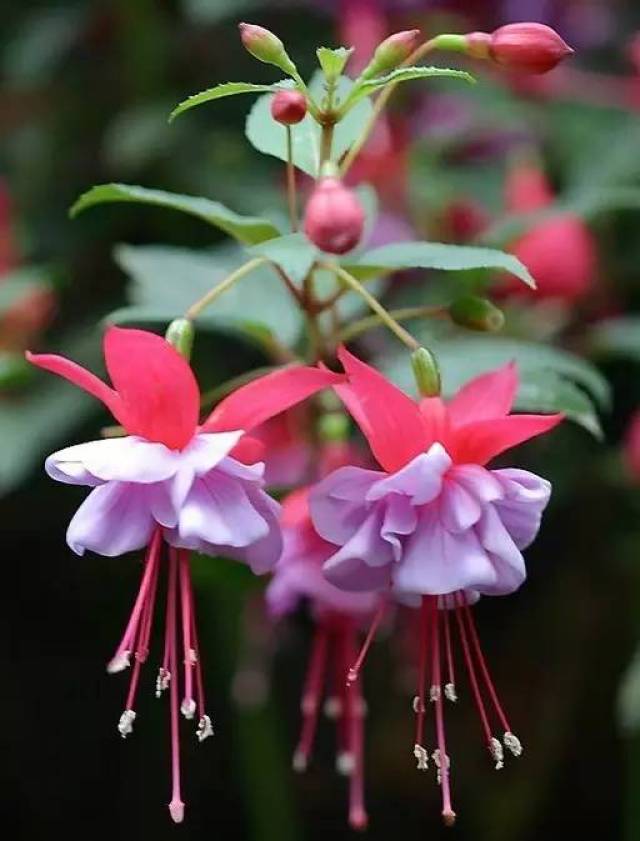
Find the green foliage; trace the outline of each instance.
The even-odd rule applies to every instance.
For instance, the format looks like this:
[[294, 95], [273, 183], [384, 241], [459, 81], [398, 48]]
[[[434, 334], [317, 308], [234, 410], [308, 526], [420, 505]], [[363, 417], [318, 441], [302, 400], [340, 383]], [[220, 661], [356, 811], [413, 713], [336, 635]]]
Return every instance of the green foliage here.
[[240, 94], [274, 92], [283, 89], [295, 87], [288, 79], [272, 84], [256, 84], [241, 82], [229, 82], [220, 84], [191, 96], [181, 102], [174, 108], [169, 117], [170, 122], [185, 112], [193, 108], [217, 99]]
[[506, 271], [516, 276], [528, 286], [535, 288], [535, 282], [526, 267], [514, 256], [495, 249], [424, 242], [406, 242], [389, 244], [361, 254], [352, 262], [345, 261], [345, 267], [357, 277], [364, 278], [373, 275], [410, 268], [437, 269], [447, 271], [464, 271], [486, 269]]
[[[248, 140], [258, 151], [275, 157], [283, 161], [287, 161], [286, 132], [284, 127], [274, 121], [270, 113], [270, 96], [262, 96], [254, 104], [248, 116], [245, 129]], [[320, 148], [321, 128], [311, 115], [307, 114], [301, 122], [291, 127], [294, 165], [299, 169], [315, 178], [318, 174], [320, 159]], [[336, 125], [333, 138], [332, 155], [335, 160], [339, 159], [361, 135], [362, 128], [371, 114], [372, 106], [368, 99], [363, 99]], [[349, 79], [342, 77], [337, 82], [337, 97], [342, 98], [346, 97], [353, 84]], [[319, 72], [310, 84], [310, 90], [313, 95], [318, 95], [323, 89], [323, 74]]]
[[[518, 363], [521, 381], [515, 407], [521, 411], [546, 413], [561, 412], [597, 437], [601, 435], [596, 406], [605, 409], [609, 407], [610, 397], [608, 383], [591, 363], [559, 349], [513, 339], [493, 337], [455, 337], [438, 339], [425, 338], [424, 342], [436, 355], [441, 370], [444, 396], [451, 396], [463, 385], [475, 376], [513, 360]], [[377, 364], [395, 383], [408, 390], [413, 390], [413, 381], [407, 355], [403, 353], [379, 359]]]
[[355, 48], [340, 47], [335, 49], [324, 47], [319, 47], [316, 52], [320, 65], [325, 76], [329, 80], [333, 80], [339, 77], [342, 73], [346, 64]]
[[[206, 251], [201, 251], [165, 246], [142, 246], [120, 245], [115, 252], [115, 260], [132, 281], [127, 292], [132, 307], [117, 311], [109, 316], [109, 320], [121, 323], [168, 324], [220, 281], [242, 262], [242, 255], [234, 248], [222, 247]], [[234, 330], [250, 341], [255, 341], [258, 326], [272, 332], [285, 344], [293, 344], [298, 337], [303, 323], [302, 317], [275, 271], [267, 266], [256, 270], [218, 299], [197, 321], [202, 328]]]
[[603, 321], [592, 328], [589, 337], [589, 342], [593, 353], [600, 355], [629, 358], [640, 362], [640, 317], [626, 316]]
[[242, 243], [251, 245], [279, 236], [279, 231], [270, 221], [256, 217], [242, 216], [230, 210], [220, 203], [205, 198], [171, 193], [161, 190], [144, 188], [139, 186], [112, 183], [95, 186], [79, 197], [70, 210], [70, 216], [74, 217], [84, 210], [99, 204], [115, 202], [134, 202], [177, 210], [190, 214], [220, 229]]
[[286, 235], [255, 246], [250, 249], [251, 254], [257, 256], [263, 256], [275, 263], [287, 274], [290, 279], [296, 283], [300, 283], [309, 272], [314, 262], [320, 254], [318, 250], [307, 238], [303, 233], [299, 232]]
[[362, 98], [368, 96], [389, 85], [417, 79], [440, 78], [453, 78], [475, 84], [475, 78], [470, 74], [461, 70], [437, 67], [403, 67], [396, 69], [384, 76], [366, 80], [356, 85], [345, 104], [349, 106], [356, 103]]
[[50, 281], [47, 273], [44, 268], [33, 266], [14, 270], [2, 276], [0, 284], [0, 314], [9, 310], [21, 301], [34, 293], [50, 288]]

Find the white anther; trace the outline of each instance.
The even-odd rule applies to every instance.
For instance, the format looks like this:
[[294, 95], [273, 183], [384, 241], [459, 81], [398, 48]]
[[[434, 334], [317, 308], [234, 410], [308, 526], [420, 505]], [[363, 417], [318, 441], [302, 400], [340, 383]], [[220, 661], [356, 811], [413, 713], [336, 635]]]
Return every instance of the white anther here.
[[413, 711], [417, 714], [421, 712], [424, 713], [426, 709], [424, 703], [421, 703], [420, 697], [416, 695], [413, 699], [412, 704]]
[[304, 772], [307, 767], [307, 757], [305, 753], [301, 751], [296, 751], [293, 756], [292, 761], [292, 766], [293, 770], [299, 773]]
[[489, 742], [488, 747], [490, 754], [495, 762], [495, 770], [501, 770], [504, 766], [504, 751], [501, 743], [496, 737], [492, 737]]
[[113, 658], [107, 665], [107, 672], [111, 674], [119, 672], [124, 670], [130, 666], [130, 660], [131, 650], [124, 650]]
[[337, 754], [336, 759], [336, 769], [338, 773], [344, 776], [349, 776], [354, 772], [356, 763], [355, 756], [350, 751], [342, 751]]
[[187, 665], [195, 665], [198, 661], [197, 652], [192, 648], [190, 648], [188, 654]]
[[185, 698], [182, 702], [180, 709], [182, 714], [185, 718], [189, 720], [193, 719], [196, 709], [196, 704], [194, 700], [190, 698]]
[[136, 718], [136, 711], [127, 708], [121, 715], [118, 723], [117, 728], [122, 738], [125, 738], [132, 733], [133, 727], [133, 723]]
[[[435, 749], [432, 753], [431, 757], [436, 767], [436, 775], [437, 783], [440, 784], [442, 783], [442, 763], [440, 751], [439, 749]], [[451, 764], [449, 756], [445, 754], [446, 769], [449, 770]]]
[[447, 683], [444, 687], [444, 694], [447, 700], [451, 702], [456, 702], [458, 699], [456, 688], [453, 683]]
[[417, 762], [417, 770], [428, 770], [428, 763], [429, 755], [427, 750], [422, 745], [416, 744], [414, 745], [413, 754]]
[[436, 702], [440, 699], [441, 695], [441, 689], [440, 685], [431, 685], [429, 692], [430, 702]]
[[205, 714], [199, 720], [196, 732], [196, 735], [199, 742], [203, 742], [207, 738], [214, 735], [211, 720], [209, 716]]
[[523, 752], [523, 747], [520, 741], [516, 735], [509, 731], [508, 731], [503, 734], [503, 742], [510, 752], [516, 757], [520, 756]]
[[337, 719], [342, 713], [342, 704], [340, 699], [332, 695], [331, 697], [327, 698], [324, 705], [324, 713], [328, 719]]
[[157, 698], [160, 698], [162, 694], [168, 687], [171, 679], [171, 675], [169, 671], [163, 667], [160, 667], [156, 680], [156, 684], [155, 693]]

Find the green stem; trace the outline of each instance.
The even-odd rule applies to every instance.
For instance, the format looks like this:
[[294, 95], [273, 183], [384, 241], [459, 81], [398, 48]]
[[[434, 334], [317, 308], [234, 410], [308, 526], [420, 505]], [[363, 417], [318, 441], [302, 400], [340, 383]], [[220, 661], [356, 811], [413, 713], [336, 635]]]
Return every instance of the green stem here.
[[234, 285], [238, 281], [251, 272], [260, 266], [268, 262], [267, 258], [263, 257], [256, 257], [241, 266], [233, 272], [207, 293], [201, 298], [189, 307], [184, 316], [186, 319], [193, 320], [198, 316], [221, 295]]
[[331, 271], [348, 287], [359, 294], [384, 325], [408, 348], [413, 352], [421, 346], [408, 331], [403, 328], [365, 287], [353, 276], [338, 264], [323, 264], [322, 267]]
[[[431, 306], [417, 306], [415, 307], [406, 307], [388, 311], [388, 315], [398, 322], [415, 319], [419, 319], [431, 317], [440, 317], [448, 315], [445, 307]], [[371, 329], [378, 327], [383, 323], [379, 315], [374, 314], [354, 322], [343, 329], [338, 335], [338, 341], [343, 342], [348, 342]]]
[[323, 164], [331, 160], [331, 155], [335, 123], [332, 122], [322, 123], [322, 126], [320, 156], [320, 171], [321, 173]]

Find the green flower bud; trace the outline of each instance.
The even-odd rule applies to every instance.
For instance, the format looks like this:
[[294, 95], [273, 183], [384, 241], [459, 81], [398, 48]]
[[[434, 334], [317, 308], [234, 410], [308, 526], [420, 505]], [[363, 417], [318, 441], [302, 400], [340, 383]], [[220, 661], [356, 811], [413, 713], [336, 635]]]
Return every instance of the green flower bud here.
[[239, 27], [241, 39], [244, 47], [253, 57], [265, 63], [275, 65], [289, 75], [296, 76], [297, 72], [295, 65], [286, 52], [283, 42], [273, 33], [267, 29], [259, 26], [247, 23], [240, 23]]
[[189, 361], [192, 351], [195, 334], [193, 323], [189, 319], [179, 318], [170, 323], [165, 334], [166, 341], [174, 347], [184, 357]]
[[414, 375], [420, 395], [423, 397], [432, 397], [439, 396], [441, 391], [441, 381], [439, 369], [434, 355], [424, 347], [420, 347], [411, 354], [411, 362]]
[[467, 295], [456, 300], [449, 307], [449, 316], [454, 323], [468, 329], [486, 332], [496, 332], [502, 329], [505, 319], [501, 310], [488, 299], [471, 295]]
[[421, 30], [414, 30], [404, 31], [393, 34], [387, 38], [377, 47], [371, 60], [362, 74], [362, 78], [373, 78], [383, 76], [396, 68], [406, 60], [415, 49]]

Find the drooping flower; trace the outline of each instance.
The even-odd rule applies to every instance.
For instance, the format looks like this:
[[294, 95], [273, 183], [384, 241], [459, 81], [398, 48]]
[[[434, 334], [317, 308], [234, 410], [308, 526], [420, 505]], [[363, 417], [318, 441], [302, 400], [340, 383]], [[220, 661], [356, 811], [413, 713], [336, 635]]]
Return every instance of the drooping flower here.
[[67, 533], [67, 544], [80, 556], [88, 549], [109, 557], [147, 547], [141, 584], [123, 636], [107, 668], [116, 673], [133, 664], [130, 687], [118, 730], [123, 737], [130, 735], [136, 715], [135, 700], [141, 666], [147, 658], [159, 577], [165, 553], [169, 555], [164, 655], [157, 679], [157, 696], [169, 687], [173, 786], [169, 810], [174, 822], [183, 820], [184, 804], [181, 797], [178, 716], [178, 631], [182, 637], [184, 680], [181, 713], [189, 720], [197, 714], [197, 737], [201, 741], [213, 733], [205, 705], [188, 550], [224, 555], [247, 563], [256, 574], [271, 569], [281, 553], [282, 539], [278, 519], [279, 505], [263, 491], [263, 464], [258, 461], [261, 445], [248, 434], [254, 427], [336, 381], [336, 375], [304, 366], [284, 367], [233, 392], [199, 425], [200, 393], [189, 363], [165, 340], [147, 331], [110, 327], [104, 338], [104, 356], [113, 388], [72, 361], [59, 356], [26, 354], [31, 363], [69, 380], [103, 402], [126, 431], [126, 437], [101, 440], [68, 447], [47, 457], [45, 469], [54, 480], [94, 488], [71, 520]]
[[[551, 489], [548, 481], [520, 468], [488, 469], [487, 464], [496, 456], [522, 442], [552, 429], [561, 419], [561, 415], [510, 415], [519, 379], [513, 364], [473, 379], [447, 404], [440, 398], [424, 398], [418, 404], [386, 380], [382, 375], [343, 349], [338, 353], [349, 381], [335, 388], [367, 439], [381, 470], [344, 467], [331, 473], [316, 486], [310, 497], [311, 518], [319, 535], [337, 548], [323, 565], [327, 579], [345, 590], [386, 592], [421, 609], [419, 682], [414, 705], [416, 713], [415, 755], [420, 769], [427, 769], [429, 756], [424, 739], [427, 694], [434, 705], [437, 749], [432, 753], [442, 791], [444, 821], [453, 823], [444, 720], [443, 699], [457, 698], [452, 669], [452, 635], [448, 612], [454, 614], [469, 680], [481, 721], [485, 743], [498, 768], [503, 767], [503, 744], [516, 756], [522, 751], [500, 704], [483, 655], [469, 605], [482, 594], [496, 595], [514, 592], [527, 576], [521, 551], [535, 539]], [[490, 724], [491, 708], [504, 731], [502, 744], [494, 735]], [[357, 679], [365, 648], [349, 678]]]
[[[319, 536], [312, 525], [308, 505], [309, 488], [305, 487], [293, 492], [283, 500], [281, 520], [285, 547], [274, 571], [274, 576], [267, 590], [267, 603], [272, 616], [279, 618], [296, 610], [304, 599], [309, 602], [315, 625], [314, 635], [301, 702], [302, 728], [293, 759], [293, 766], [296, 771], [305, 771], [310, 759], [323, 700], [325, 713], [336, 720], [338, 743], [336, 765], [338, 772], [349, 776], [349, 823], [355, 829], [364, 829], [368, 823], [364, 797], [364, 775], [363, 750], [365, 706], [359, 680], [347, 684], [346, 677], [356, 655], [358, 630], [363, 621], [373, 613], [380, 600], [374, 593], [344, 591], [330, 583], [322, 573], [323, 564], [335, 551], [335, 547]], [[327, 683], [331, 688], [325, 697]]]

